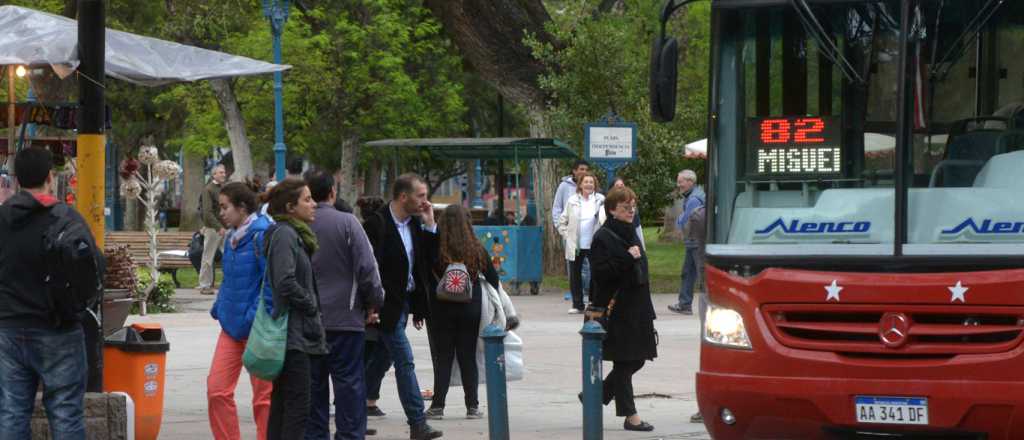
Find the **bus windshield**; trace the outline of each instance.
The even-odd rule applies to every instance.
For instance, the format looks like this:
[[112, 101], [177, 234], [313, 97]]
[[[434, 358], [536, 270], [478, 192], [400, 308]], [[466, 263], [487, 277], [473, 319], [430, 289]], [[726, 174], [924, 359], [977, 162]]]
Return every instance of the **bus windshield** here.
[[[713, 112], [714, 147], [712, 169], [715, 206], [710, 254], [784, 254], [892, 255], [894, 251], [897, 191], [907, 191], [907, 239], [903, 247], [906, 254], [1024, 253], [1024, 179], [1014, 177], [1024, 168], [1024, 57], [1012, 57], [1024, 47], [1024, 4], [996, 6], [1000, 2], [921, 0], [912, 2], [906, 48], [901, 48], [901, 1], [826, 4], [796, 0], [785, 6], [718, 10]], [[912, 128], [903, 188], [896, 188], [896, 131], [901, 110]], [[908, 102], [899, 103], [898, 87], [902, 77], [907, 80]], [[900, 77], [902, 59], [907, 59], [906, 76]]]

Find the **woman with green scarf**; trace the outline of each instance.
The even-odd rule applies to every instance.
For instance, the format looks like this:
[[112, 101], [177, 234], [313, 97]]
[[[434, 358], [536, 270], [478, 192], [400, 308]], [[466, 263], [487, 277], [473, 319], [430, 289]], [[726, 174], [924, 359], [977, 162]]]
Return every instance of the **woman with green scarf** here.
[[317, 240], [309, 225], [314, 220], [315, 204], [304, 180], [287, 179], [277, 185], [264, 196], [268, 204], [268, 213], [278, 222], [269, 228], [264, 241], [266, 247], [268, 283], [272, 286], [274, 318], [289, 313], [286, 352], [283, 369], [274, 382], [268, 428], [268, 440], [303, 438], [310, 408], [310, 357], [328, 353], [310, 256], [317, 250]]

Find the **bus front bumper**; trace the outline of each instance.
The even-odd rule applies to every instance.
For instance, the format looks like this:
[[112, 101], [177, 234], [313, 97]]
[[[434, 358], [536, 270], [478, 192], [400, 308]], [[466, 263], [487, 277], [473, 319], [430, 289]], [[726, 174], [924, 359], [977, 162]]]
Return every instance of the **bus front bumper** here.
[[[869, 438], [1000, 439], [1024, 439], [1024, 383], [984, 381], [901, 381], [870, 379], [774, 377], [698, 372], [697, 377], [698, 404], [710, 434], [717, 440], [748, 439], [826, 439]], [[857, 423], [855, 402], [856, 396], [895, 396], [928, 398], [928, 426]], [[733, 424], [727, 424], [722, 417], [726, 411], [734, 416]]]

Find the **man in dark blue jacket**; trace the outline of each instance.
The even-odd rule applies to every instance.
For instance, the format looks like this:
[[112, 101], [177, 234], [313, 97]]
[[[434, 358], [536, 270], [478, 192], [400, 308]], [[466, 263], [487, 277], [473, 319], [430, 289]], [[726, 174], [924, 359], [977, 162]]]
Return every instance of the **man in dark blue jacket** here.
[[[52, 193], [54, 179], [52, 156], [46, 149], [27, 148], [17, 153], [15, 161], [15, 171], [21, 190], [0, 207], [0, 391], [0, 439], [31, 439], [30, 422], [37, 391], [41, 383], [52, 438], [62, 440], [85, 440], [84, 397], [86, 385], [87, 361], [85, 338], [81, 322], [77, 319], [60, 320], [61, 314], [55, 309], [53, 293], [45, 280], [50, 276], [43, 237], [50, 226], [59, 220], [50, 210], [59, 203]], [[72, 209], [67, 209], [65, 215], [78, 227], [85, 227], [84, 219]], [[86, 244], [94, 257], [99, 252], [89, 236]]]
[[319, 247], [312, 260], [316, 278], [329, 352], [327, 356], [313, 360], [311, 367], [312, 404], [310, 421], [305, 436], [307, 440], [329, 440], [329, 402], [328, 375], [333, 384], [335, 403], [336, 440], [362, 440], [366, 434], [366, 387], [364, 375], [364, 335], [367, 318], [375, 319], [377, 310], [384, 301], [384, 294], [372, 248], [358, 219], [350, 213], [341, 212], [334, 208], [336, 197], [334, 179], [329, 173], [315, 173], [308, 177], [307, 182], [314, 200], [318, 203], [314, 222], [311, 227], [317, 237]]

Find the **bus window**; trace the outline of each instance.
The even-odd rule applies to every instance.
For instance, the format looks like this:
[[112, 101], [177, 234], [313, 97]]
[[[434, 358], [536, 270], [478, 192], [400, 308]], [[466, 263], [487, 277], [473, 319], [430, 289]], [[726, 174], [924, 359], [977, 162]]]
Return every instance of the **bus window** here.
[[720, 12], [724, 30], [719, 37], [719, 106], [713, 122], [717, 141], [716, 150], [714, 243], [722, 252], [755, 246], [758, 252], [809, 252], [793, 245], [817, 245], [826, 253], [870, 252], [891, 255], [894, 236], [894, 160], [899, 62], [899, 2], [881, 1], [852, 4], [818, 4], [799, 12], [794, 5]]
[[1024, 47], [1024, 2], [1007, 2], [918, 0], [915, 4], [908, 71], [913, 78], [913, 171], [908, 198], [908, 254], [976, 253], [981, 252], [1024, 253], [1024, 180], [1019, 177], [1024, 167], [1024, 57], [1019, 56]]

